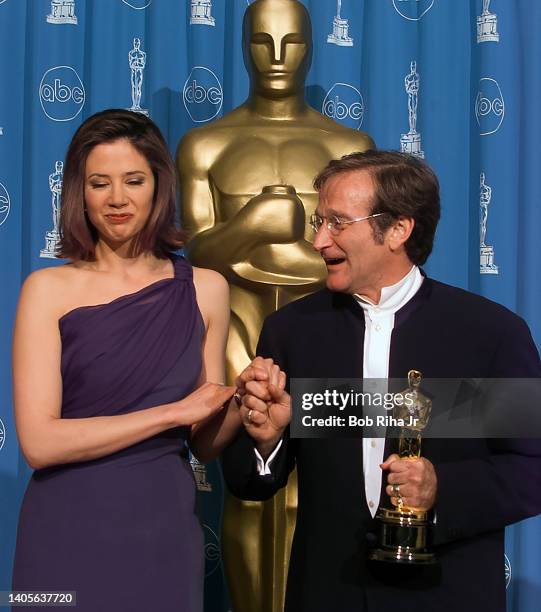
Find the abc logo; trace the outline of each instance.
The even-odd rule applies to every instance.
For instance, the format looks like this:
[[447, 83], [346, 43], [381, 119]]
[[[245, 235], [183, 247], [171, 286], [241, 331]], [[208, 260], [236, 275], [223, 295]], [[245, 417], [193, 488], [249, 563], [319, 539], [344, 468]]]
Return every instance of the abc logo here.
[[393, 0], [393, 5], [395, 9], [404, 19], [412, 21], [418, 21], [431, 9], [434, 4], [435, 0]]
[[152, 2], [152, 0], [122, 0], [123, 3], [132, 8], [135, 10], [142, 10], [148, 7]]
[[[10, 198], [8, 193], [6, 189], [2, 183], [0, 183], [0, 226], [6, 221], [10, 211]], [[1, 442], [0, 447], [1, 449]]]
[[336, 83], [328, 92], [324, 100], [322, 108], [322, 113], [328, 117], [338, 121], [349, 127], [356, 129], [360, 128], [364, 115], [364, 102], [360, 91], [351, 85], [343, 83]]
[[208, 121], [216, 117], [219, 113], [222, 107], [223, 99], [223, 93], [221, 85], [216, 75], [210, 70], [204, 67], [197, 66], [192, 69], [184, 85], [183, 92], [183, 100], [185, 108], [193, 121], [199, 123]]
[[220, 563], [221, 558], [219, 541], [216, 534], [208, 525], [204, 524], [204, 536], [205, 544], [204, 542], [205, 562], [205, 577], [207, 577], [216, 571]]
[[0, 420], [0, 450], [2, 450], [5, 440], [5, 427], [1, 419]]
[[505, 106], [502, 93], [498, 83], [493, 78], [481, 78], [479, 84], [479, 90], [476, 98], [475, 107], [476, 118], [481, 131], [481, 135], [487, 135], [495, 133], [500, 127], [503, 121], [505, 113]]
[[39, 90], [40, 102], [45, 115], [50, 119], [54, 121], [69, 121], [75, 118], [82, 110], [85, 100], [85, 92], [83, 84], [75, 70], [68, 66], [60, 66], [49, 69], [45, 72], [40, 83]]
[[504, 556], [504, 565], [505, 577], [506, 589], [508, 588], [511, 581], [512, 574], [512, 570], [510, 561], [506, 554]]

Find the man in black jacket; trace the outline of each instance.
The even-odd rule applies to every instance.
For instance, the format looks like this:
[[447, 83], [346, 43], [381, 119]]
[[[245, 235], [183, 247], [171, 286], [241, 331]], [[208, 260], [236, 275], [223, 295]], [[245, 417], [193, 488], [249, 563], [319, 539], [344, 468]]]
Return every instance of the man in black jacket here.
[[[422, 459], [400, 461], [390, 438], [293, 439], [288, 435], [292, 409], [285, 378], [406, 378], [409, 369], [420, 370], [425, 378], [536, 378], [541, 376], [539, 355], [524, 321], [503, 307], [481, 297], [427, 278], [420, 269], [430, 253], [440, 212], [438, 180], [423, 161], [398, 153], [371, 150], [332, 161], [314, 181], [321, 197], [311, 223], [316, 233], [314, 243], [328, 267], [327, 288], [282, 308], [265, 320], [255, 361], [240, 377], [243, 395], [241, 415], [246, 428], [223, 456], [224, 476], [233, 494], [246, 499], [267, 499], [285, 484], [292, 467], [297, 465], [299, 486], [297, 524], [292, 548], [286, 598], [287, 612], [436, 611], [496, 612], [506, 610], [503, 564], [504, 526], [541, 512], [541, 443], [534, 439], [424, 439]], [[439, 566], [378, 565], [368, 561], [376, 530], [375, 514], [379, 505], [397, 504], [400, 497], [403, 504], [431, 511], [433, 538]]]

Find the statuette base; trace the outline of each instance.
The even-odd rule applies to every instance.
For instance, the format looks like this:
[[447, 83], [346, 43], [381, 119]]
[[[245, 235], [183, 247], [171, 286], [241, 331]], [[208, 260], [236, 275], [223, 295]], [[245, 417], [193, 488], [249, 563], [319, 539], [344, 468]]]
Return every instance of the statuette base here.
[[208, 17], [210, 18], [202, 17], [192, 17], [190, 20], [190, 24], [193, 25], [204, 25], [215, 26], [215, 21], [214, 17]]
[[132, 106], [132, 107], [125, 109], [132, 112], [136, 112], [146, 116], [149, 116], [149, 111], [145, 109], [139, 108], [141, 107], [136, 107]]
[[424, 159], [425, 156], [423, 151], [421, 149], [421, 134], [414, 132], [410, 132], [402, 135], [400, 140], [401, 146], [401, 152], [409, 154]]
[[494, 250], [492, 246], [480, 246], [480, 274], [498, 274], [499, 272], [498, 266], [494, 264]]
[[45, 258], [57, 259], [57, 247], [60, 237], [59, 233], [54, 231], [48, 231], [45, 235], [45, 239], [46, 243], [45, 248], [40, 250], [40, 257]]
[[436, 556], [428, 549], [428, 535], [427, 512], [419, 510], [394, 509], [380, 508], [376, 517], [379, 521], [379, 547], [373, 550], [370, 555], [370, 559], [375, 561], [407, 564], [412, 565], [432, 565], [437, 563]]
[[78, 18], [75, 16], [72, 17], [62, 16], [59, 17], [51, 15], [46, 16], [46, 22], [53, 24], [69, 24], [78, 25]]
[[497, 31], [497, 16], [493, 14], [482, 15], [477, 18], [477, 43], [486, 42], [499, 42], [499, 34]]

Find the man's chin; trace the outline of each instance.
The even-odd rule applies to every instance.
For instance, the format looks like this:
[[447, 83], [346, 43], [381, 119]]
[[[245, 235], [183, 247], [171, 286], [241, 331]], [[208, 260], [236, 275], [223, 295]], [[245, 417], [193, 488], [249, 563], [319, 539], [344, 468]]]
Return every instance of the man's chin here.
[[331, 291], [336, 292], [348, 293], [349, 285], [342, 279], [333, 278], [333, 275], [328, 275], [326, 281], [326, 285], [327, 289]]

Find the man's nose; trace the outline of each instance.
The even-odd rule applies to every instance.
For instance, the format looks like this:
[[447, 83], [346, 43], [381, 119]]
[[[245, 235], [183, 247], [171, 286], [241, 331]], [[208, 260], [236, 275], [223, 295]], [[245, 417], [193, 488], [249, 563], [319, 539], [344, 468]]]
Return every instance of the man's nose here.
[[332, 236], [325, 221], [320, 227], [315, 236], [313, 244], [314, 249], [320, 252], [324, 249], [328, 247], [332, 246], [333, 242]]

